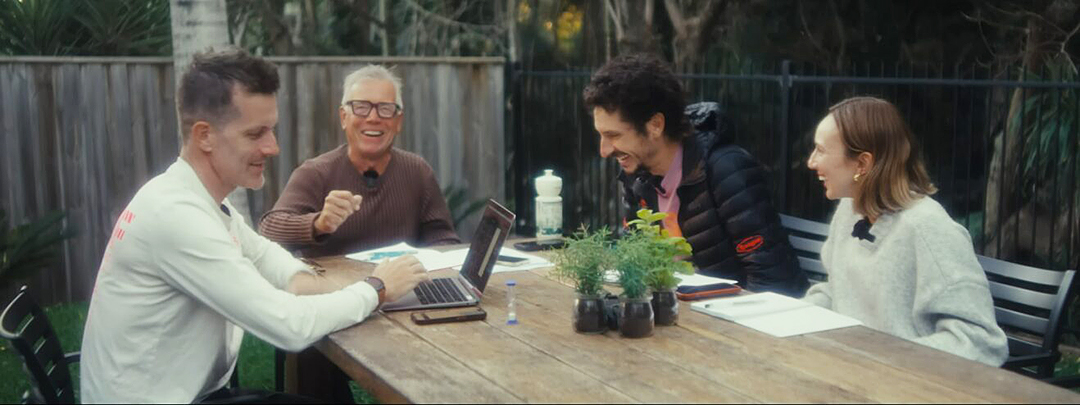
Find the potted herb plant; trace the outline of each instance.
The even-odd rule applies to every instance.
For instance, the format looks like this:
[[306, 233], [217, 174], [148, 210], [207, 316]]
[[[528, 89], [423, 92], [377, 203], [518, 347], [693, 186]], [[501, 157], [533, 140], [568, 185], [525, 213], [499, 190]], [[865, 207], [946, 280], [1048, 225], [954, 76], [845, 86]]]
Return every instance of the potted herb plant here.
[[622, 308], [619, 323], [620, 334], [625, 337], [636, 338], [649, 336], [653, 333], [654, 325], [654, 316], [652, 306], [648, 295], [648, 288], [646, 280], [651, 270], [653, 259], [649, 248], [652, 243], [652, 238], [639, 232], [631, 231], [622, 236], [616, 244], [614, 261], [619, 283], [623, 290], [622, 295]]
[[693, 274], [693, 265], [681, 259], [689, 256], [692, 252], [691, 246], [681, 237], [671, 236], [668, 230], [661, 228], [657, 223], [666, 217], [667, 213], [655, 213], [647, 209], [637, 211], [637, 219], [627, 222], [633, 231], [643, 237], [648, 242], [643, 250], [650, 254], [645, 259], [649, 264], [644, 281], [652, 292], [652, 306], [656, 325], [668, 326], [676, 324], [678, 317], [678, 302], [674, 292], [679, 280], [675, 277], [676, 273]]
[[605, 229], [590, 233], [585, 227], [566, 240], [564, 247], [554, 257], [555, 266], [554, 274], [561, 279], [570, 281], [574, 284], [577, 295], [573, 311], [573, 326], [576, 333], [599, 334], [607, 330], [603, 298], [602, 280], [605, 269], [609, 267], [612, 256], [607, 242], [611, 232]]

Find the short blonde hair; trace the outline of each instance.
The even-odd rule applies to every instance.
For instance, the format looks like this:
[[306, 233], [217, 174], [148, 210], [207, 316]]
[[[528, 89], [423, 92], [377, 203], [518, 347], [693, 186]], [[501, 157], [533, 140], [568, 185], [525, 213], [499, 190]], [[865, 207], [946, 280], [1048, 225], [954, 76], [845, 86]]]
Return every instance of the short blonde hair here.
[[344, 81], [342, 99], [341, 104], [343, 105], [349, 100], [348, 97], [351, 89], [361, 81], [366, 80], [382, 80], [391, 82], [395, 89], [395, 103], [404, 108], [401, 94], [403, 85], [401, 79], [384, 66], [372, 64], [370, 64], [354, 71], [347, 76]]
[[908, 125], [896, 107], [888, 101], [872, 97], [854, 97], [843, 100], [830, 108], [829, 113], [834, 117], [849, 159], [853, 159], [863, 152], [869, 152], [873, 157], [873, 166], [860, 179], [855, 191], [854, 204], [857, 212], [875, 219], [883, 214], [900, 211], [922, 196], [934, 194], [937, 190], [931, 181], [923, 163], [919, 158], [914, 137]]

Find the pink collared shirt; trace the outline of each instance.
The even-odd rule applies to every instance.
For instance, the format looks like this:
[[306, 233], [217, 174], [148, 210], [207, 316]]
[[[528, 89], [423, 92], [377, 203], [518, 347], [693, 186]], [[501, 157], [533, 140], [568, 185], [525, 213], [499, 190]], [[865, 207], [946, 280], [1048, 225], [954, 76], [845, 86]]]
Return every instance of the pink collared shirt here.
[[664, 190], [657, 190], [658, 207], [659, 211], [668, 213], [668, 216], [663, 220], [664, 228], [667, 229], [672, 236], [682, 236], [680, 228], [678, 224], [678, 215], [680, 203], [676, 190], [681, 182], [682, 174], [682, 164], [683, 146], [679, 145], [673, 160], [661, 182], [661, 186]]

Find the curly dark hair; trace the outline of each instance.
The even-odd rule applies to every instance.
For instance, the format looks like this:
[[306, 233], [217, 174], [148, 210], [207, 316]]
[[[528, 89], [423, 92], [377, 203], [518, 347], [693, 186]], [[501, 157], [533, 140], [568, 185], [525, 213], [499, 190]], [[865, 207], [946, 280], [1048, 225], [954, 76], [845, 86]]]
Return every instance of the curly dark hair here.
[[644, 133], [646, 123], [657, 113], [661, 113], [665, 118], [664, 136], [673, 141], [680, 142], [690, 133], [690, 125], [684, 114], [686, 103], [681, 85], [670, 68], [657, 57], [647, 54], [629, 54], [614, 58], [593, 74], [589, 83], [583, 91], [585, 105], [590, 112], [596, 107], [600, 107], [609, 112], [617, 112], [639, 132]]
[[177, 107], [181, 122], [183, 137], [186, 142], [189, 130], [196, 121], [206, 121], [215, 124], [219, 124], [230, 121], [239, 111], [232, 103], [232, 92], [234, 85], [239, 84], [243, 90], [249, 93], [268, 95], [275, 94], [281, 85], [276, 65], [260, 57], [251, 55], [243, 50], [230, 47], [222, 52], [208, 51], [195, 54], [191, 63], [181, 79], [177, 95]]

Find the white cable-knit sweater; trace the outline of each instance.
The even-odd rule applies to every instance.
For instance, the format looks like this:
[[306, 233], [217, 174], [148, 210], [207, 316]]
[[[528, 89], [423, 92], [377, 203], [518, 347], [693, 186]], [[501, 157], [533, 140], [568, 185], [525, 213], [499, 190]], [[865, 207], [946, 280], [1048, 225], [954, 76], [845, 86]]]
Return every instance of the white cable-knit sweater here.
[[970, 237], [966, 229], [951, 219], [940, 204], [925, 196], [904, 211], [881, 216], [868, 231], [876, 238], [873, 242], [852, 237], [853, 225], [863, 217], [854, 212], [852, 199], [842, 199], [833, 217], [822, 253], [822, 261], [828, 273], [828, 282], [812, 286], [803, 300], [858, 319], [871, 328], [986, 364], [1000, 366], [1008, 356], [1007, 338], [997, 324], [986, 277], [974, 254]]

